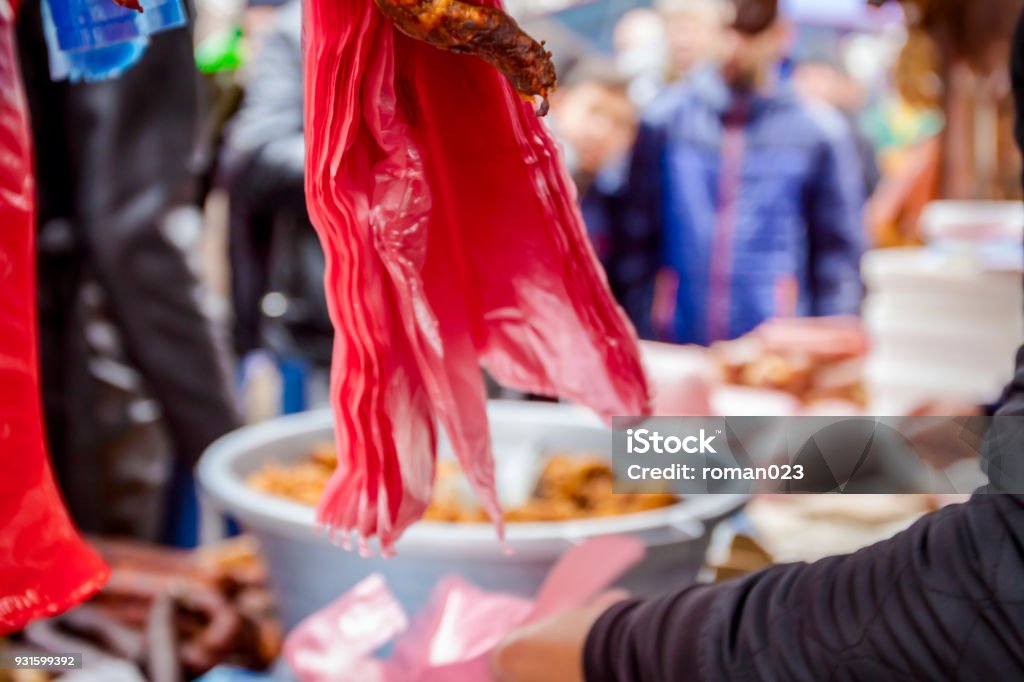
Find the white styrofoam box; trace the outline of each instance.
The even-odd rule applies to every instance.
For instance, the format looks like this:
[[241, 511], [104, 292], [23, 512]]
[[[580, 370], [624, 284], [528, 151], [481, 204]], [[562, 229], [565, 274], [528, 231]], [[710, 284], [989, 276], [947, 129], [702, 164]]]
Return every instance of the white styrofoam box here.
[[1024, 203], [1017, 201], [977, 201], [942, 200], [929, 203], [922, 214], [920, 220], [922, 231], [929, 242], [950, 241], [1005, 241], [1019, 244], [1024, 237]]
[[966, 372], [976, 372], [1001, 376], [1005, 382], [1012, 377], [1016, 352], [1021, 344], [1020, 336], [1008, 334], [999, 335], [980, 332], [938, 328], [931, 331], [919, 329], [906, 329], [896, 328], [873, 338], [868, 364], [882, 362], [914, 364], [928, 368], [930, 372], [951, 368]]
[[918, 247], [878, 249], [867, 252], [861, 260], [861, 274], [868, 292], [872, 294], [907, 293], [915, 292], [926, 295], [961, 298], [965, 296], [988, 297], [1020, 296], [1022, 288], [1020, 273], [987, 271], [981, 258], [970, 249], [952, 252]]
[[1024, 304], [1024, 297], [1008, 296], [971, 299], [970, 304], [955, 305], [955, 301], [943, 301], [939, 297], [927, 296], [905, 296], [893, 295], [886, 293], [867, 296], [862, 305], [862, 319], [866, 329], [871, 330], [908, 332], [918, 330], [932, 334], [936, 338], [950, 331], [960, 334], [970, 333], [1011, 337], [1017, 339], [1024, 337], [1024, 315], [1020, 312]]
[[1008, 379], [1004, 372], [984, 372], [952, 366], [937, 366], [932, 363], [917, 363], [912, 361], [872, 360], [866, 364], [864, 379], [869, 402], [868, 406], [871, 413], [881, 415], [902, 415], [929, 402], [942, 401], [961, 401], [973, 404], [984, 404], [997, 399]]
[[983, 257], [971, 249], [944, 251], [928, 248], [877, 250], [866, 255], [861, 268], [869, 292], [863, 307], [863, 322], [872, 343], [865, 367], [865, 380], [871, 411], [881, 414], [900, 414], [934, 400], [958, 400], [981, 403], [995, 399], [1013, 373], [1015, 353], [1024, 340], [1024, 286], [1019, 273], [986, 270]]

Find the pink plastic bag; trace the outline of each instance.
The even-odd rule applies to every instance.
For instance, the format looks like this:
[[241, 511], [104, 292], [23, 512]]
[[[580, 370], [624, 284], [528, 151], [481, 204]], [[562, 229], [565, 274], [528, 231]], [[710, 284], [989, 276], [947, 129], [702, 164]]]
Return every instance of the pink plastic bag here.
[[[518, 627], [567, 609], [584, 606], [645, 555], [641, 542], [628, 537], [605, 537], [590, 540], [568, 552], [554, 567], [534, 600], [481, 590], [454, 576], [438, 585], [428, 605], [410, 622], [379, 576], [371, 576], [329, 606], [300, 623], [288, 637], [283, 648], [285, 658], [301, 682], [485, 682], [489, 680], [488, 663], [491, 651], [505, 636]], [[395, 637], [392, 657], [386, 661], [373, 657], [372, 652]]]
[[37, 364], [35, 302], [34, 189], [27, 113], [15, 56], [12, 31], [13, 15], [7, 0], [0, 0], [0, 635], [15, 631], [33, 619], [54, 615], [87, 598], [101, 587], [108, 574], [107, 568], [78, 535], [65, 510], [53, 478], [45, 448]]
[[306, 0], [304, 38], [308, 205], [327, 257], [326, 294], [336, 332], [332, 378], [339, 466], [318, 507], [318, 519], [346, 542], [355, 533], [364, 551], [375, 536], [386, 554], [405, 528], [422, 515], [432, 492], [437, 423], [442, 424], [483, 507], [500, 526], [480, 364], [504, 385], [588, 404], [603, 416], [648, 414], [649, 398], [632, 327], [614, 302], [586, 236], [570, 179], [544, 126], [499, 73], [479, 59], [445, 52], [399, 34], [370, 0]]

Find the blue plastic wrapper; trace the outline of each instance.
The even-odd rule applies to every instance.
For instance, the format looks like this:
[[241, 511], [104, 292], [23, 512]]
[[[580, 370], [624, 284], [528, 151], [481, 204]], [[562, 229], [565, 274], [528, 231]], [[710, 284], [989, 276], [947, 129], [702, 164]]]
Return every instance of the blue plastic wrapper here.
[[112, 0], [43, 0], [44, 31], [48, 48], [51, 78], [55, 80], [94, 81], [118, 77], [140, 60], [148, 45], [148, 36], [185, 25], [188, 17], [180, 0], [152, 0], [146, 4], [144, 13], [116, 5]]
[[44, 33], [48, 49], [50, 77], [53, 81], [90, 82], [118, 77], [140, 60], [147, 48], [149, 40], [146, 36], [120, 42], [107, 46], [66, 52], [60, 49], [48, 0], [43, 0], [42, 6], [43, 10]]
[[111, 0], [50, 0], [50, 11], [59, 48], [66, 52], [107, 46], [185, 25], [187, 16], [180, 0], [150, 0], [144, 4], [144, 12], [139, 12], [117, 5]]

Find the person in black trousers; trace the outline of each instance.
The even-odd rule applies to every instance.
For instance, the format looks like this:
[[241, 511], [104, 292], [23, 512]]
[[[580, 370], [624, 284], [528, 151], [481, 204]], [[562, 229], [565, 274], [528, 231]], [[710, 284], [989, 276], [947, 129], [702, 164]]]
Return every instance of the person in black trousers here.
[[238, 426], [226, 342], [207, 313], [205, 295], [189, 262], [189, 244], [201, 229], [192, 156], [197, 141], [201, 102], [190, 31], [182, 27], [153, 36], [142, 60], [118, 78], [100, 82], [53, 82], [50, 78], [39, 0], [23, 0], [17, 26], [19, 57], [31, 118], [37, 177], [40, 353], [47, 434], [56, 475], [72, 516], [82, 531], [190, 544], [196, 533], [178, 523], [192, 515], [190, 470], [210, 441]]

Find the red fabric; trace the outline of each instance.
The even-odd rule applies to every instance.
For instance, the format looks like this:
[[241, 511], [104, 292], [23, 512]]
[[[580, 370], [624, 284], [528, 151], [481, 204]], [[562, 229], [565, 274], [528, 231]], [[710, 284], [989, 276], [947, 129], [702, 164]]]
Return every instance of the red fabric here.
[[59, 613], [99, 590], [109, 573], [99, 558], [79, 537], [66, 512], [53, 479], [45, 449], [38, 381], [36, 346], [34, 247], [34, 192], [27, 115], [13, 47], [11, 17], [0, 11], [0, 635], [20, 629], [30, 620]]
[[399, 34], [370, 0], [307, 0], [304, 16], [308, 207], [327, 254], [327, 297], [336, 332], [332, 387], [340, 465], [317, 510], [320, 521], [347, 537], [352, 530], [362, 539], [377, 537], [386, 552], [408, 524], [419, 518], [431, 496], [437, 421], [444, 427], [477, 495], [496, 522], [501, 518], [496, 500], [480, 364], [506, 386], [565, 398], [590, 406], [604, 416], [647, 414], [649, 399], [633, 329], [613, 300], [585, 233], [572, 186], [544, 124], [498, 72], [478, 59], [442, 51]]

